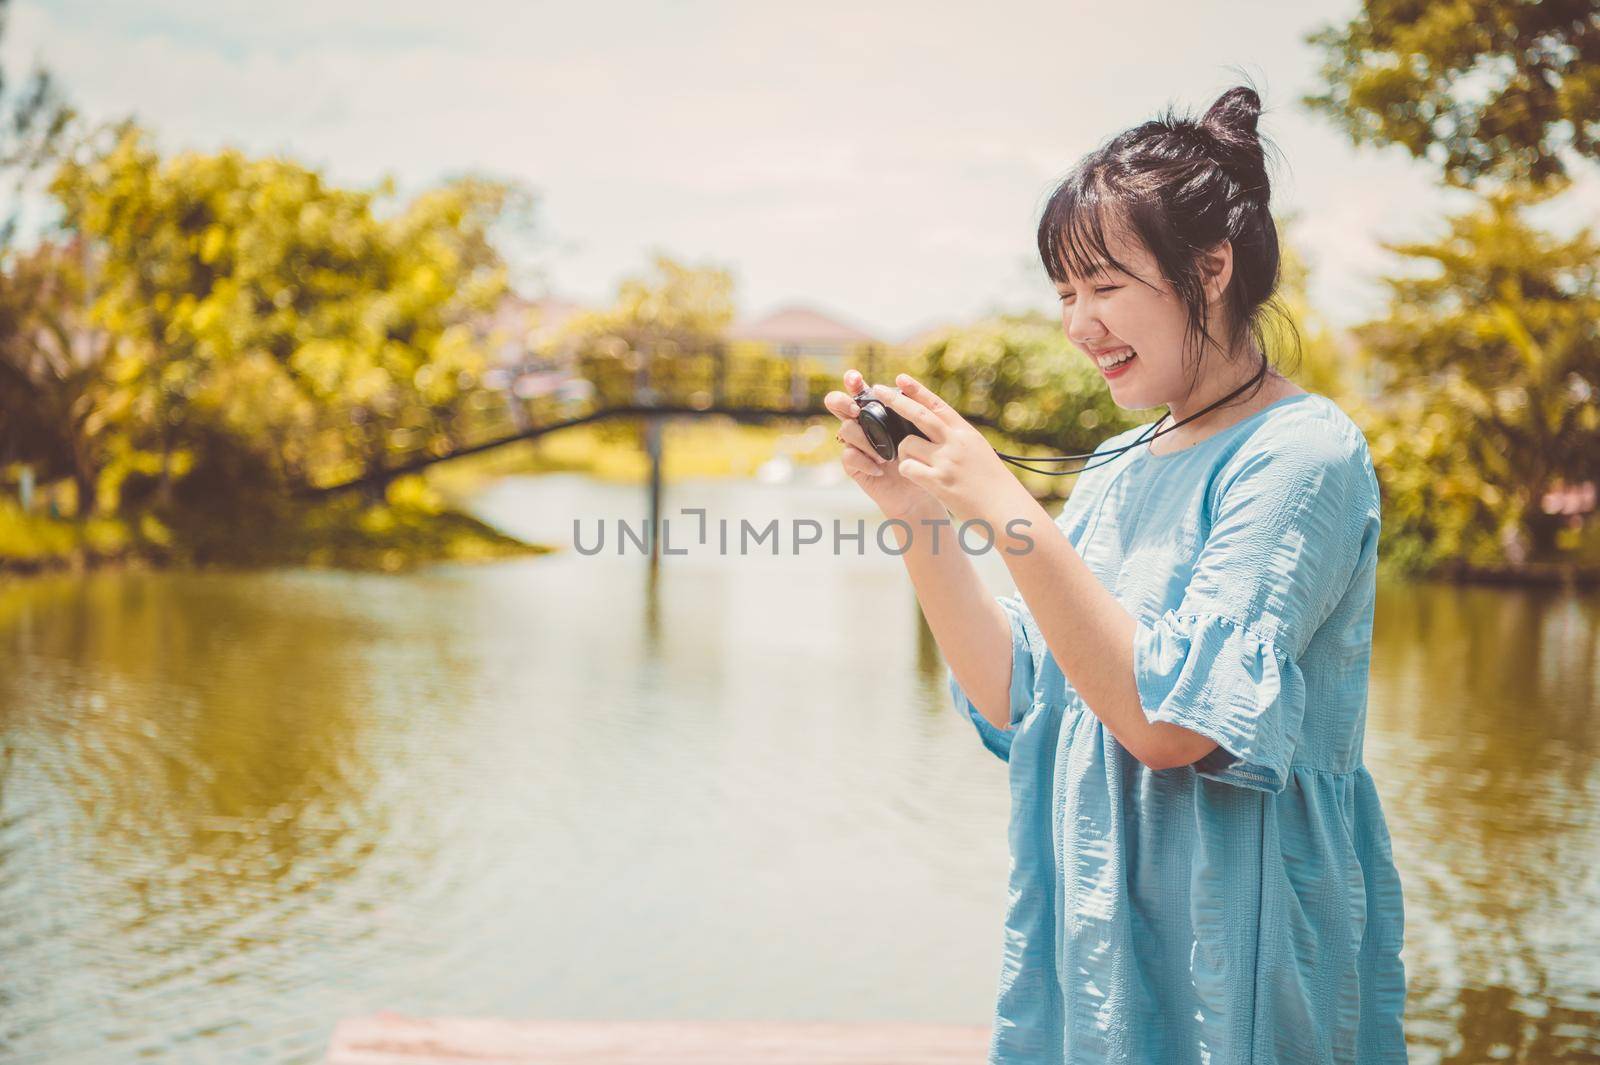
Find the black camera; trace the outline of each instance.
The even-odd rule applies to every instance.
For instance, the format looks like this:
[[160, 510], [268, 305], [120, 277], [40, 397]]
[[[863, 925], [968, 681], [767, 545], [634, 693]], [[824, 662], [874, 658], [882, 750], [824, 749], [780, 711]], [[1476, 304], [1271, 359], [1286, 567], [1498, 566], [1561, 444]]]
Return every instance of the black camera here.
[[862, 391], [851, 397], [859, 409], [858, 421], [871, 445], [880, 457], [886, 460], [896, 459], [898, 444], [908, 435], [914, 435], [926, 440], [930, 439], [911, 422], [879, 400], [873, 397], [871, 386], [864, 386]]

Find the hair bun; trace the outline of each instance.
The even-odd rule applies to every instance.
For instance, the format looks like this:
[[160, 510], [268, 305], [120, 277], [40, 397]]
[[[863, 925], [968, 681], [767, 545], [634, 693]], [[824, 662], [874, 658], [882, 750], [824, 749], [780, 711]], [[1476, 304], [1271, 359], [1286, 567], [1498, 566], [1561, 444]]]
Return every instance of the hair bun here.
[[1213, 155], [1219, 165], [1249, 196], [1258, 196], [1264, 205], [1271, 194], [1265, 166], [1265, 156], [1258, 132], [1258, 122], [1261, 111], [1261, 100], [1256, 91], [1246, 86], [1236, 86], [1223, 93], [1211, 106], [1199, 121], [1199, 128], [1213, 144]]
[[1226, 131], [1249, 137], [1256, 137], [1259, 117], [1262, 109], [1261, 100], [1256, 91], [1246, 86], [1237, 86], [1226, 91], [1214, 102], [1201, 119], [1201, 124], [1211, 130]]

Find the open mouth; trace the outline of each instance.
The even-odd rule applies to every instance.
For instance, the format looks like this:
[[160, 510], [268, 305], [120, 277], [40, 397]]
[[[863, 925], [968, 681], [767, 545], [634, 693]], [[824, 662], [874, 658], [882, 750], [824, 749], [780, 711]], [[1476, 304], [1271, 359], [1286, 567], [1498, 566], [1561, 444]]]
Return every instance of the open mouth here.
[[1123, 373], [1137, 358], [1137, 353], [1130, 347], [1125, 347], [1112, 352], [1096, 356], [1095, 361], [1097, 366], [1105, 377], [1110, 378]]

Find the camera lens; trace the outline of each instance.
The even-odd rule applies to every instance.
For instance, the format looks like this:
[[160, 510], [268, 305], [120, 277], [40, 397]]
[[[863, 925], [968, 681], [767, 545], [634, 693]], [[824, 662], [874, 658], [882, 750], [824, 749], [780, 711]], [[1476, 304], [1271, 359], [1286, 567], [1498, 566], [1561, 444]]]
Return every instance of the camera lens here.
[[893, 459], [895, 455], [895, 441], [876, 410], [865, 408], [861, 411], [858, 421], [876, 452], [886, 460]]

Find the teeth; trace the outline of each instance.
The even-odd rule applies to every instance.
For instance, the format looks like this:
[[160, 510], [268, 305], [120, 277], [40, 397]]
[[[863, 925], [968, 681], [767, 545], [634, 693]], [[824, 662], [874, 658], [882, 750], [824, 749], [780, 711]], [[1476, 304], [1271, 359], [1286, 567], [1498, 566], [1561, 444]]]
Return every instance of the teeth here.
[[1125, 350], [1122, 354], [1116, 355], [1097, 356], [1096, 360], [1099, 366], [1103, 369], [1113, 368], [1133, 357], [1136, 353], [1131, 348]]

